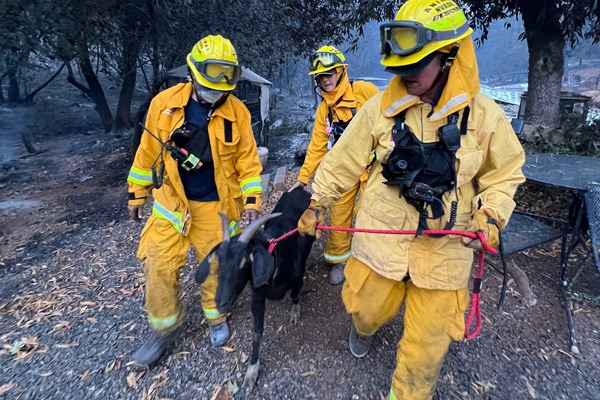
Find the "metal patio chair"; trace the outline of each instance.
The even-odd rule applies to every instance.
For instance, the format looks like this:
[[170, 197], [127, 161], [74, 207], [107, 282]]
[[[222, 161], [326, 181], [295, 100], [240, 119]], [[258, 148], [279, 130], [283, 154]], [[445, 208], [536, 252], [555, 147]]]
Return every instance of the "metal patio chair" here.
[[596, 182], [588, 184], [588, 190], [585, 195], [585, 199], [589, 228], [589, 232], [591, 240], [593, 256], [594, 256], [595, 264], [600, 272], [600, 183]]
[[[561, 265], [566, 252], [567, 234], [570, 230], [567, 222], [553, 218], [540, 216], [518, 211], [514, 211], [507, 226], [500, 234], [500, 242], [498, 250], [503, 269], [503, 283], [500, 298], [498, 304], [499, 309], [504, 301], [508, 277], [506, 259], [508, 255], [515, 253], [549, 242], [558, 238], [562, 238], [561, 249]], [[561, 230], [553, 228], [539, 221], [541, 220], [551, 221], [563, 225]]]

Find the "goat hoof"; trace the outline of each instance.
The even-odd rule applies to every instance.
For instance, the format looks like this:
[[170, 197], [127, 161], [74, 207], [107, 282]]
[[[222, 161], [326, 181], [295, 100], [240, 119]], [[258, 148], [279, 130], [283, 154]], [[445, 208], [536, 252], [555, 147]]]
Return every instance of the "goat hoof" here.
[[244, 386], [248, 388], [249, 392], [253, 390], [256, 384], [258, 377], [260, 366], [260, 361], [258, 360], [255, 364], [251, 364], [248, 368], [244, 379]]
[[299, 303], [297, 304], [293, 304], [292, 308], [290, 312], [290, 316], [289, 323], [292, 325], [297, 325], [300, 319], [301, 312], [300, 311], [300, 305]]

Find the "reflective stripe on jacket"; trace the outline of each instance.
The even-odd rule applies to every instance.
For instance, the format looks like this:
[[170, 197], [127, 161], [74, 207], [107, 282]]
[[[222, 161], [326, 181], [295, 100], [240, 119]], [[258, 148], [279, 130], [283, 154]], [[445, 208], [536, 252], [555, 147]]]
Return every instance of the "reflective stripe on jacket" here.
[[[250, 113], [242, 102], [230, 94], [224, 103], [212, 113], [208, 128], [210, 144], [215, 168], [215, 180], [222, 210], [232, 222], [239, 220], [244, 209], [260, 210], [262, 190], [260, 184], [261, 167], [251, 126]], [[152, 191], [155, 202], [153, 214], [160, 218], [169, 220], [178, 231], [187, 234], [190, 219], [189, 204], [180, 178], [177, 163], [165, 149], [163, 156], [165, 166], [163, 186]], [[184, 108], [189, 100], [192, 88], [192, 83], [182, 83], [160, 93], [152, 101], [146, 119], [146, 127], [164, 142], [168, 140], [170, 133], [184, 123]], [[152, 184], [151, 166], [161, 151], [161, 144], [144, 131], [128, 178], [130, 198], [129, 205], [144, 204]], [[160, 158], [156, 168], [160, 167]]]

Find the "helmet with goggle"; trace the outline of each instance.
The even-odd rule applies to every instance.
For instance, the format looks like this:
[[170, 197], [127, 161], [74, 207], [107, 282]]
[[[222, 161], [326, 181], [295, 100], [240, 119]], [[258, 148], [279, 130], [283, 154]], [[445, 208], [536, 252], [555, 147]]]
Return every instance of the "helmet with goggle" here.
[[459, 41], [473, 32], [463, 12], [453, 0], [408, 0], [399, 10], [394, 21], [380, 25], [380, 53], [384, 55], [381, 64], [390, 67], [406, 66], [416, 63], [432, 53], [448, 45]]
[[323, 46], [312, 55], [309, 60], [309, 68], [310, 70], [309, 75], [318, 75], [332, 70], [340, 66], [346, 66], [344, 55], [336, 48], [332, 46]]
[[242, 71], [241, 67], [238, 63], [236, 51], [230, 41], [219, 35], [215, 36], [210, 35], [200, 40], [193, 48], [187, 57], [187, 63], [191, 73], [192, 80], [204, 90], [226, 91], [230, 91], [234, 89], [241, 76]]

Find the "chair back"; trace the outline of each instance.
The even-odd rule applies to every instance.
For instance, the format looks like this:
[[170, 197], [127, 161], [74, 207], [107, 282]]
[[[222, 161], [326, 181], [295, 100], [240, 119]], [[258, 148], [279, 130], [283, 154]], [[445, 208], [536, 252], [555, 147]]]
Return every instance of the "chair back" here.
[[600, 183], [597, 182], [593, 182], [588, 185], [588, 191], [586, 192], [585, 199], [591, 239], [594, 256], [596, 265], [600, 272]]

